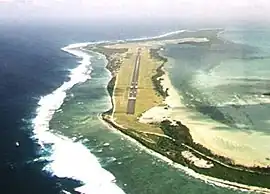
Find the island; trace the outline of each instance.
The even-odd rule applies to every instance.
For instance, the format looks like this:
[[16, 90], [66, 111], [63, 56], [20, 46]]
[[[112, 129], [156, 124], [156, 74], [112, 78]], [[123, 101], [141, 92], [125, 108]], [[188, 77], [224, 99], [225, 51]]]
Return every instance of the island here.
[[[232, 45], [237, 47], [237, 45], [221, 39], [218, 35], [222, 30], [213, 30], [186, 31], [179, 33], [171, 34], [166, 36], [149, 39], [135, 40], [94, 44], [86, 45], [83, 49], [104, 54], [107, 60], [107, 64], [106, 68], [111, 72], [112, 77], [107, 87], [108, 92], [111, 98], [112, 105], [112, 109], [102, 113], [102, 119], [110, 125], [125, 134], [131, 137], [148, 148], [168, 158], [174, 162], [182, 165], [200, 174], [210, 182], [220, 183], [235, 188], [263, 193], [270, 193], [270, 167], [261, 165], [241, 162], [240, 160], [218, 153], [207, 144], [196, 139], [196, 130], [192, 129], [181, 120], [181, 114], [185, 114], [182, 110], [174, 117], [174, 109], [182, 109], [181, 98], [174, 88], [164, 67], [169, 60], [159, 52], [163, 50], [167, 44], [198, 46], [204, 46], [221, 49]], [[130, 107], [134, 111], [129, 111]]]

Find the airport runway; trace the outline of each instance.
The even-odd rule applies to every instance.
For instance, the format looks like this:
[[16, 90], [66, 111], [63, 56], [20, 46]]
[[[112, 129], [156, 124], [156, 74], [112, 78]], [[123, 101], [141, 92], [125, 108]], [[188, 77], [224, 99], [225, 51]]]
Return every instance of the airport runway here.
[[140, 66], [141, 54], [141, 50], [139, 47], [135, 62], [132, 78], [130, 86], [129, 96], [128, 100], [127, 109], [127, 114], [134, 114], [135, 112], [136, 99], [138, 86], [139, 70]]

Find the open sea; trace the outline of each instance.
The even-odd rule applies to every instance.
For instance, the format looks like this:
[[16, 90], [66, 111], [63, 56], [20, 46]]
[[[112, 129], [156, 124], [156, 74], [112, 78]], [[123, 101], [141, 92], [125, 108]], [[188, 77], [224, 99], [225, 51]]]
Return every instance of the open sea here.
[[[1, 193], [23, 193], [52, 194], [56, 193], [127, 194], [190, 194], [241, 193], [236, 191], [211, 185], [187, 175], [184, 171], [157, 157], [129, 138], [110, 128], [99, 119], [99, 114], [112, 106], [106, 89], [106, 85], [110, 79], [110, 73], [105, 69], [106, 61], [104, 57], [95, 53], [88, 55], [79, 51], [70, 51], [67, 45], [83, 42], [124, 39], [158, 35], [169, 31], [186, 29], [180, 25], [165, 24], [159, 26], [151, 25], [143, 26], [139, 25], [135, 26], [119, 24], [102, 25], [80, 24], [22, 24], [18, 25], [10, 24], [1, 24], [0, 37], [0, 135], [0, 157]], [[228, 39], [253, 46], [265, 45], [265, 47], [260, 47], [264, 58], [268, 57], [269, 47], [264, 41], [268, 38], [257, 40], [258, 33], [249, 29], [245, 30], [238, 30], [226, 31], [222, 36]], [[184, 60], [188, 73], [183, 74], [186, 81], [193, 79], [203, 79], [200, 75], [194, 74], [193, 67], [201, 66], [197, 61], [192, 61], [183, 53], [174, 54]], [[187, 85], [193, 91], [194, 87], [204, 100], [207, 95], [213, 98], [211, 88], [206, 89], [201, 85]], [[176, 84], [183, 83], [176, 74], [170, 73], [172, 81], [180, 91], [183, 87]], [[230, 96], [222, 98], [211, 99], [208, 103], [226, 102]], [[257, 61], [252, 60], [248, 65], [247, 73], [254, 73], [253, 66]], [[264, 92], [268, 86], [266, 82], [264, 88], [258, 87], [248, 92]], [[227, 64], [216, 69], [215, 73], [226, 72]], [[236, 67], [243, 68], [243, 63], [235, 58], [234, 63]], [[268, 74], [264, 69], [260, 69], [260, 73], [264, 74], [267, 79]], [[169, 69], [176, 71], [179, 66], [175, 65]], [[225, 108], [220, 111], [229, 111], [234, 112]], [[246, 126], [248, 121], [243, 121]], [[239, 116], [239, 122], [243, 120]], [[227, 92], [226, 86], [223, 91]], [[200, 81], [192, 83], [203, 83]]]

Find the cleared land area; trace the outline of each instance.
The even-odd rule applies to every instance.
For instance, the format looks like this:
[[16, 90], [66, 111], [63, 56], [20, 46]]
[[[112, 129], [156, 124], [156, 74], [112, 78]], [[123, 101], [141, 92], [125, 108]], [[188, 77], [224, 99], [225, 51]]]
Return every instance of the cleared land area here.
[[142, 113], [146, 111], [152, 107], [162, 104], [163, 98], [154, 90], [154, 86], [152, 80], [152, 76], [156, 75], [156, 70], [163, 62], [151, 58], [148, 47], [143, 47], [141, 51], [141, 63], [139, 73], [138, 88], [137, 93], [135, 114], [131, 115], [126, 113], [128, 101], [131, 80], [137, 53], [137, 47], [130, 47], [128, 53], [129, 58], [124, 60], [119, 70], [116, 83], [114, 96], [115, 102], [115, 110], [113, 116], [116, 122], [126, 128], [130, 128], [145, 132], [153, 132], [163, 134], [162, 130], [160, 128], [153, 125], [140, 123], [138, 122], [138, 118]]

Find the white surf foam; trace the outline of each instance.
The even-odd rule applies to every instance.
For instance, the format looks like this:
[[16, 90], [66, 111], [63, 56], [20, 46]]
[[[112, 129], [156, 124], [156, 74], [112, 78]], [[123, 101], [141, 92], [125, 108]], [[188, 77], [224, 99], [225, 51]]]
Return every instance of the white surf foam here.
[[174, 31], [170, 32], [155, 36], [147, 36], [138, 38], [134, 38], [118, 40], [112, 41], [105, 40], [101, 41], [89, 42], [77, 43], [71, 44], [64, 48], [66, 50], [70, 50], [70, 49], [86, 47], [88, 45], [98, 44], [107, 43], [117, 43], [129, 41], [133, 41], [150, 40], [160, 38], [165, 38], [165, 37], [174, 35], [182, 33], [188, 31], [186, 30], [176, 30], [178, 31]]
[[109, 172], [102, 168], [97, 159], [83, 144], [79, 142], [75, 142], [62, 136], [52, 134], [48, 132], [46, 136], [44, 136], [43, 141], [46, 137], [47, 142], [53, 143], [52, 150], [52, 154], [50, 157], [51, 163], [43, 169], [50, 172], [59, 177], [66, 177], [75, 179], [83, 182], [85, 184], [81, 187], [74, 189], [81, 193], [88, 193], [99, 194], [104, 193], [121, 194], [125, 193], [115, 184], [115, 177]]
[[54, 134], [49, 131], [49, 123], [52, 118], [55, 111], [59, 109], [63, 103], [66, 96], [66, 92], [74, 86], [75, 84], [82, 83], [90, 79], [90, 70], [91, 72], [90, 63], [90, 56], [76, 48], [89, 44], [86, 43], [82, 44], [72, 44], [62, 49], [62, 50], [70, 53], [80, 58], [81, 58], [80, 64], [75, 69], [71, 70], [69, 81], [65, 82], [58, 88], [50, 94], [41, 98], [38, 104], [37, 115], [33, 120], [34, 136], [33, 138], [37, 139], [40, 145], [45, 149], [44, 144], [52, 144], [51, 150], [45, 150], [50, 151], [51, 155], [46, 158], [51, 162], [42, 170], [48, 171], [59, 177], [65, 178], [65, 177], [74, 179], [80, 181], [84, 184], [82, 187], [76, 188], [76, 191], [83, 193], [88, 193], [95, 194], [105, 193], [120, 194], [124, 193], [115, 183], [115, 177], [109, 172], [102, 168], [97, 159], [81, 142], [75, 142], [63, 136]]
[[126, 41], [136, 41], [145, 40], [149, 40], [161, 38], [165, 38], [165, 37], [174, 35], [185, 32], [187, 30], [176, 30], [178, 31], [174, 31], [170, 32], [155, 36], [149, 36], [137, 38], [130, 39], [126, 39]]

